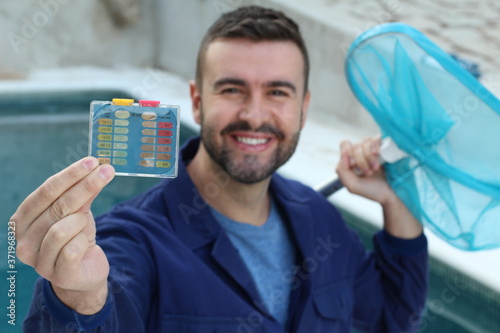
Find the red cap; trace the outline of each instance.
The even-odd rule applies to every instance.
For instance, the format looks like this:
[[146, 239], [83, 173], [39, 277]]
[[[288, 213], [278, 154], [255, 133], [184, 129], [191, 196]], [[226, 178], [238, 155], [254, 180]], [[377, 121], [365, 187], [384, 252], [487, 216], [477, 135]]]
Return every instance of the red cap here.
[[160, 103], [160, 101], [146, 100], [139, 100], [139, 105], [143, 107], [158, 107]]

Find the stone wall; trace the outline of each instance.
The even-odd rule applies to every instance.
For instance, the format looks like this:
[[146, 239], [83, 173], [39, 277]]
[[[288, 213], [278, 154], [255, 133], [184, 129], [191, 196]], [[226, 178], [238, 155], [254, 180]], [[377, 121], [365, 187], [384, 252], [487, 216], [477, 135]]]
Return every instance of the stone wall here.
[[331, 17], [338, 19], [341, 24], [353, 34], [356, 35], [375, 25], [388, 22], [402, 22], [410, 25], [422, 32], [445, 51], [477, 64], [482, 74], [481, 81], [494, 92], [500, 93], [500, 2], [492, 0], [371, 0], [312, 0], [322, 3]]
[[0, 5], [0, 37], [2, 48], [0, 54], [0, 79], [22, 77], [33, 69], [83, 65], [108, 66], [151, 66], [155, 58], [156, 33], [155, 22], [151, 19], [154, 5], [154, 1], [146, 1], [140, 5], [140, 19], [134, 24], [119, 24], [110, 13], [111, 5], [105, 6], [105, 1], [89, 0], [25, 0], [21, 1], [3, 1]]

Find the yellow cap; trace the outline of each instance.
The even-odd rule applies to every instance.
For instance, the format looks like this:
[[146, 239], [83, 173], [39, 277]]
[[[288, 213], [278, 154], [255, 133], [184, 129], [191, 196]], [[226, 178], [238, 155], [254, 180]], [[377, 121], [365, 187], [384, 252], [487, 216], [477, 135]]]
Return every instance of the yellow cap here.
[[134, 99], [125, 99], [115, 98], [112, 100], [112, 104], [115, 105], [117, 105], [128, 106], [133, 104], [134, 103]]

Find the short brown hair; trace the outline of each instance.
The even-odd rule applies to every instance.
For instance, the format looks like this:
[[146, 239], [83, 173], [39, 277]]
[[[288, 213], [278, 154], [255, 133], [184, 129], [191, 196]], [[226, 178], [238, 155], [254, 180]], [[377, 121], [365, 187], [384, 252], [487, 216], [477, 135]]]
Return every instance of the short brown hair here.
[[275, 10], [256, 6], [244, 6], [222, 15], [209, 29], [202, 40], [198, 54], [196, 73], [196, 84], [201, 91], [203, 64], [209, 44], [218, 38], [243, 38], [258, 42], [259, 41], [289, 41], [294, 43], [299, 47], [304, 59], [304, 75], [305, 79], [304, 92], [308, 90], [309, 62], [308, 53], [298, 25], [283, 13]]

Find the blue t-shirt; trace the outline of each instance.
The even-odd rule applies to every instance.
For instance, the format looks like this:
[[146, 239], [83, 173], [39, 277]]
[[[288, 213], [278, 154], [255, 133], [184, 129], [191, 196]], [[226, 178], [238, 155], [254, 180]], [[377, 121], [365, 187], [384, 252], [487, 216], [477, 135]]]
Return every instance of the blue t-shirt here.
[[296, 254], [296, 249], [291, 239], [291, 235], [281, 216], [274, 200], [271, 200], [271, 207], [268, 219], [264, 225], [260, 226], [237, 222], [228, 218], [212, 208], [212, 213], [221, 226], [226, 232], [231, 241], [238, 251], [247, 268], [252, 276], [261, 299], [257, 301], [264, 305], [277, 321], [285, 328], [287, 327], [289, 301]]

